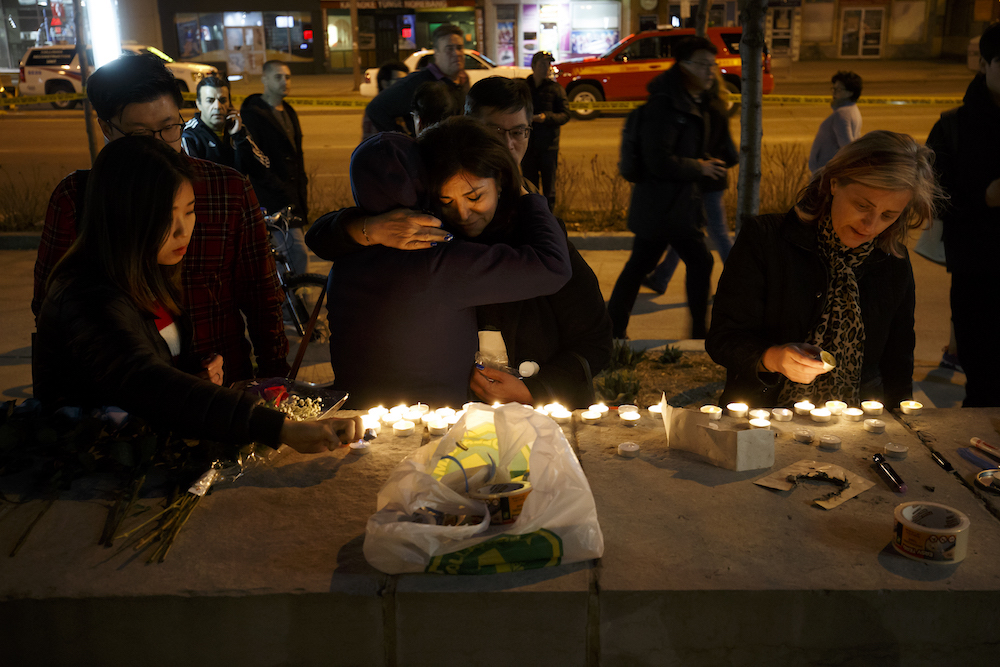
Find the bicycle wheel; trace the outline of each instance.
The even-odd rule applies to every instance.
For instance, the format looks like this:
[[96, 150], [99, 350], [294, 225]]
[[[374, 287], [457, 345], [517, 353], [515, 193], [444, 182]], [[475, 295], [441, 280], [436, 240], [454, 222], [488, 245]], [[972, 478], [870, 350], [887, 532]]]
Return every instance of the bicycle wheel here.
[[[286, 330], [290, 343], [289, 364], [294, 359], [302, 336], [327, 280], [326, 276], [315, 274], [286, 276], [288, 295], [285, 306]], [[325, 304], [321, 309], [301, 367], [297, 379], [320, 384], [332, 382], [334, 378], [329, 355], [329, 346], [330, 329]]]

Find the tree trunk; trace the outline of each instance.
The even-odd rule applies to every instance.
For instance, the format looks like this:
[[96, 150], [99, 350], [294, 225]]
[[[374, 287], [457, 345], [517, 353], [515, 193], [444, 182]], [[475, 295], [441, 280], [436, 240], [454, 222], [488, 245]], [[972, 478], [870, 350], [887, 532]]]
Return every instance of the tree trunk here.
[[[74, 27], [77, 38], [76, 43], [77, 58], [80, 66], [81, 86], [85, 93], [90, 73], [90, 67], [86, 50], [86, 41], [83, 37], [87, 32], [81, 0], [73, 0], [74, 18]], [[93, 163], [104, 144], [103, 139], [103, 134], [97, 121], [96, 115], [88, 99], [84, 99], [83, 104], [85, 121], [88, 139], [91, 161]]]
[[353, 72], [353, 91], [359, 91], [361, 80], [361, 60], [359, 43], [358, 8], [358, 0], [351, 0], [350, 5], [350, 16], [352, 31], [352, 50]]
[[759, 190], [761, 177], [762, 99], [762, 68], [767, 0], [740, 0], [739, 6], [743, 31], [740, 46], [742, 67], [741, 104], [741, 139], [736, 221], [736, 230], [738, 234], [744, 220], [758, 214], [760, 205]]
[[709, 4], [709, 0], [699, 0], [697, 9], [696, 20], [696, 35], [703, 38], [707, 37], [708, 18]]

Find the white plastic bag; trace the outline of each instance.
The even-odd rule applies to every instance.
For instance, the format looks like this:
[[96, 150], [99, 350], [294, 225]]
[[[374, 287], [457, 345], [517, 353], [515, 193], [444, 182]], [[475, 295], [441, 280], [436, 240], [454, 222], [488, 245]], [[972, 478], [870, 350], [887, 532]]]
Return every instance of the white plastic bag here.
[[[378, 493], [377, 510], [367, 523], [363, 554], [371, 565], [385, 573], [432, 572], [460, 574], [502, 572], [577, 562], [602, 556], [603, 539], [590, 486], [575, 455], [558, 425], [546, 416], [522, 405], [511, 404], [494, 409], [482, 404], [471, 405], [457, 425], [438, 442], [422, 447], [401, 462]], [[465, 474], [453, 472], [439, 479], [433, 473], [443, 457], [454, 451], [465, 433], [491, 424], [495, 427], [499, 460], [477, 469], [467, 469], [470, 489], [509, 480], [511, 462], [529, 446], [529, 479], [533, 490], [525, 498], [520, 515], [509, 525], [491, 525], [485, 503], [464, 496]], [[470, 525], [439, 525], [415, 522], [429, 513], [483, 517]]]

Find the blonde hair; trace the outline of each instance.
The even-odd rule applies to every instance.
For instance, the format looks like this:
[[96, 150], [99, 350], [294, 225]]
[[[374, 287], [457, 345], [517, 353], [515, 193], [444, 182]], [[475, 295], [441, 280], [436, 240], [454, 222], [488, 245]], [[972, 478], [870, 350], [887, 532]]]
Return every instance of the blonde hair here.
[[882, 130], [868, 133], [844, 147], [822, 168], [816, 173], [806, 187], [799, 192], [796, 208], [803, 220], [814, 223], [829, 214], [832, 206], [831, 182], [835, 180], [844, 184], [853, 182], [872, 188], [894, 191], [906, 190], [912, 192], [912, 198], [897, 220], [878, 236], [877, 245], [883, 252], [903, 258], [908, 230], [918, 228], [931, 219], [945, 195], [937, 182], [933, 169], [934, 154], [931, 149], [917, 143], [908, 135]]

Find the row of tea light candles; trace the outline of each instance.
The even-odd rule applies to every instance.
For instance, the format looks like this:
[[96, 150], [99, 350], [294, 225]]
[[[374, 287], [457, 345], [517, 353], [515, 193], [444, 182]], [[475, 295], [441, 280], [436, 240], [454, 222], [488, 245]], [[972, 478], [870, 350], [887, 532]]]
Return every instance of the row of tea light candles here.
[[[839, 416], [848, 421], [861, 421], [864, 416], [874, 417], [883, 415], [884, 407], [880, 401], [862, 401], [860, 409], [847, 406], [844, 401], [827, 401], [824, 407], [818, 407], [808, 401], [801, 401], [794, 404], [794, 414], [809, 416], [814, 422], [828, 422], [834, 416]], [[785, 422], [792, 420], [793, 412], [786, 408], [776, 408], [772, 410], [760, 409], [750, 409], [746, 403], [729, 403], [726, 408], [730, 415], [738, 419], [749, 418], [750, 428], [770, 428], [770, 420]], [[910, 415], [919, 415], [923, 407], [921, 403], [911, 400], [905, 400], [900, 403], [901, 412]], [[864, 426], [866, 430], [880, 432], [885, 429], [884, 421], [877, 419], [866, 419]], [[702, 412], [708, 414], [713, 421], [722, 417], [722, 408], [714, 405], [706, 405], [701, 408]]]

